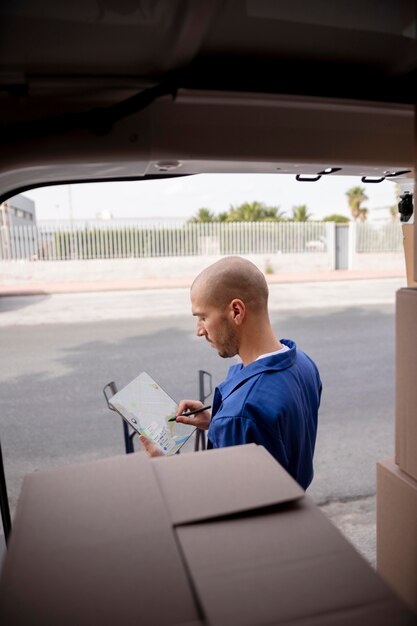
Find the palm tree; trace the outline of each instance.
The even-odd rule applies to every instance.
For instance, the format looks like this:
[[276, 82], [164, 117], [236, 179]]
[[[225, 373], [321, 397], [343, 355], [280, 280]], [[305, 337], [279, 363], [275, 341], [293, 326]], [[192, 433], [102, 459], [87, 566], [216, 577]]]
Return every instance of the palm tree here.
[[393, 222], [397, 222], [398, 220], [398, 205], [396, 204], [392, 205], [389, 208], [390, 215]]
[[359, 215], [361, 223], [363, 223], [365, 222], [367, 218], [368, 210], [367, 208], [360, 208], [359, 211]]
[[200, 208], [197, 212], [197, 214], [188, 220], [189, 222], [194, 223], [202, 223], [213, 222], [215, 219], [215, 215], [207, 208]]
[[292, 208], [292, 220], [298, 222], [305, 222], [309, 220], [312, 216], [313, 215], [308, 212], [308, 209], [306, 205], [299, 205]]
[[[351, 210], [352, 215], [355, 221], [361, 216], [361, 203], [369, 199], [368, 198], [365, 193], [365, 189], [361, 187], [352, 187], [345, 193], [348, 199], [348, 203]], [[364, 219], [360, 218], [363, 222], [366, 218], [366, 211]]]
[[401, 194], [400, 186], [397, 182], [396, 184], [395, 195], [396, 204], [390, 206], [389, 209], [390, 215], [393, 222], [394, 222], [398, 221], [399, 215], [398, 204], [400, 200]]
[[285, 214], [285, 212], [280, 210], [279, 207], [265, 207], [264, 212], [264, 216], [261, 221], [283, 221], [286, 219]]
[[241, 222], [253, 222], [258, 221], [262, 218], [263, 214], [263, 204], [255, 201], [251, 203], [246, 202], [239, 206], [231, 206], [226, 221]]
[[282, 221], [284, 218], [284, 214], [279, 209], [279, 207], [269, 207], [262, 203], [255, 201], [251, 203], [246, 202], [239, 206], [231, 206], [227, 217], [226, 221], [231, 222], [244, 222], [267, 221]]
[[346, 223], [347, 223], [351, 220], [349, 218], [343, 215], [337, 214], [331, 214], [331, 215], [324, 217], [322, 221], [325, 222]]

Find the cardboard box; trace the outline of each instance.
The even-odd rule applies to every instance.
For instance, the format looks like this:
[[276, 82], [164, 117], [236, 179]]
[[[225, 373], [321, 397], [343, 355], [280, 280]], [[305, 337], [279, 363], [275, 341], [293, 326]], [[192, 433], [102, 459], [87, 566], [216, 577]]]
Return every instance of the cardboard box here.
[[397, 291], [396, 298], [396, 402], [395, 417], [396, 421], [395, 444], [395, 459], [400, 468], [417, 481], [417, 342], [417, 289], [411, 288], [405, 288]]
[[314, 626], [335, 624], [345, 626], [417, 624], [416, 619], [292, 479], [261, 446], [250, 445], [150, 460], [141, 453], [34, 474], [25, 479], [0, 587], [0, 621], [1, 625], [48, 624], [70, 625], [145, 624], [194, 626], [198, 624], [253, 626], [271, 625]]
[[407, 283], [407, 287], [417, 287], [417, 283], [414, 278], [415, 277], [414, 270], [415, 266], [414, 259], [414, 231], [416, 227], [413, 222], [413, 224], [402, 224], [403, 242]]
[[[51, 471], [34, 473], [24, 479], [0, 586], [0, 624], [9, 625], [70, 626], [119, 624], [124, 626], [137, 625], [145, 612], [147, 624], [161, 625], [199, 622], [199, 617], [183, 563], [180, 557], [164, 502], [158, 489], [149, 488], [155, 481], [151, 465], [140, 455], [133, 454], [92, 463], [65, 467]], [[162, 588], [164, 602], [160, 602]], [[149, 607], [158, 607], [154, 613]]]
[[417, 613], [417, 482], [401, 471], [392, 458], [377, 463], [377, 568], [379, 573], [396, 591], [405, 602]]

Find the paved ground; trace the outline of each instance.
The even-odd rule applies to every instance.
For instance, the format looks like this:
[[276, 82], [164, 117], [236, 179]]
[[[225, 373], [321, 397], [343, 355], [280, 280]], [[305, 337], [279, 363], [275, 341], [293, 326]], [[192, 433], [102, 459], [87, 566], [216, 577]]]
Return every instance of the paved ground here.
[[[61, 292], [32, 295], [16, 295], [0, 298], [0, 326], [43, 324], [58, 322], [72, 323], [78, 321], [102, 321], [112, 319], [143, 319], [154, 315], [169, 317], [175, 315], [190, 314], [189, 287], [163, 288], [155, 285], [153, 289], [113, 291], [101, 290], [101, 283], [95, 283], [93, 291], [69, 293], [69, 284], [63, 284]], [[368, 305], [393, 302], [393, 293], [395, 289], [406, 285], [404, 278], [370, 278], [334, 280], [320, 280], [316, 279], [308, 282], [296, 280], [292, 282], [270, 284], [270, 309], [274, 311], [307, 308], [345, 307], [357, 304]]]
[[[104, 272], [100, 279], [93, 282], [88, 280], [76, 281], [67, 280], [38, 282], [34, 281], [16, 281], [13, 285], [4, 277], [3, 283], [0, 276], [0, 296], [25, 295], [45, 295], [55, 293], [67, 293], [101, 291], [118, 291], [175, 288], [181, 287], [188, 288], [193, 281], [193, 277], [177, 277], [173, 276], [150, 278], [107, 280]], [[401, 278], [405, 275], [405, 271], [380, 269], [370, 270], [347, 270], [304, 272], [283, 272], [267, 275], [267, 281], [271, 284], [301, 283], [355, 280], [363, 280], [383, 278]]]
[[[189, 314], [188, 288], [190, 280], [183, 284], [170, 282], [169, 286], [154, 282], [139, 290], [131, 284], [129, 288], [121, 281], [111, 291], [108, 283], [101, 281], [78, 288], [73, 292], [74, 285], [66, 283], [50, 285], [36, 285], [35, 295], [22, 295], [28, 293], [27, 286], [19, 285], [20, 290], [10, 291], [10, 286], [3, 290], [3, 294], [12, 293], [12, 297], [0, 297], [0, 326], [13, 326], [84, 322], [103, 320], [121, 320]], [[270, 284], [270, 311], [298, 310], [304, 307], [320, 309], [361, 305], [393, 304], [396, 289], [406, 286], [404, 276], [396, 277], [376, 272], [368, 273], [332, 272], [320, 274], [281, 276], [280, 282], [276, 276], [268, 277]], [[322, 509], [334, 522], [371, 564], [375, 565], [375, 495], [371, 494], [361, 498], [333, 501], [322, 504]]]

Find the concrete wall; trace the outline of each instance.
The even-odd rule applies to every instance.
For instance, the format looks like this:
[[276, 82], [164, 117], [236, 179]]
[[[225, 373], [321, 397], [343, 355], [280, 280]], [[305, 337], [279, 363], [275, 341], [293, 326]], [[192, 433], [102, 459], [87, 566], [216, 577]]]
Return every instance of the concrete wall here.
[[[34, 281], [39, 282], [84, 282], [106, 280], [122, 280], [148, 278], [193, 277], [206, 267], [220, 258], [220, 256], [211, 255], [202, 257], [175, 257], [153, 258], [56, 261], [0, 261], [0, 283], [5, 284]], [[332, 270], [331, 259], [326, 253], [306, 253], [298, 254], [254, 255], [246, 257], [257, 265], [262, 271], [277, 274], [281, 272], [311, 272]], [[352, 269], [363, 270], [371, 269], [404, 270], [404, 254], [386, 254], [364, 254], [356, 255]]]
[[352, 256], [352, 267], [349, 269], [358, 270], [377, 270], [381, 269], [392, 270], [401, 270], [405, 272], [405, 258], [403, 253], [358, 253]]

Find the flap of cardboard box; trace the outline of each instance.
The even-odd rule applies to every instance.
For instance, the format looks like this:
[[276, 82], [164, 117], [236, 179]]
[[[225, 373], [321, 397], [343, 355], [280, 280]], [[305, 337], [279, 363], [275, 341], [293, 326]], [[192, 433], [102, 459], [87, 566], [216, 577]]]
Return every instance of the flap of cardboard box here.
[[[357, 612], [355, 624], [372, 623], [359, 621], [360, 611], [366, 606], [376, 611], [379, 605], [391, 599], [396, 604], [386, 586], [312, 501], [308, 496], [279, 511], [265, 511], [263, 515], [244, 516], [176, 527], [180, 544], [208, 622], [215, 626], [234, 624], [245, 626], [296, 623], [320, 616], [341, 616], [343, 612]], [[398, 613], [402, 613], [397, 604]]]
[[136, 626], [140, 623], [163, 625], [198, 623], [200, 618], [172, 530], [172, 526], [149, 461], [143, 454], [133, 454], [85, 464], [69, 466], [45, 472], [37, 472], [25, 478], [1, 582], [0, 619], [1, 624], [53, 624], [65, 625], [119, 624]]
[[264, 448], [255, 444], [250, 444], [236, 447], [212, 450], [205, 454], [191, 455], [178, 455], [171, 457], [153, 459], [152, 464], [173, 524], [177, 525], [226, 516], [293, 501], [303, 497], [304, 491]]

